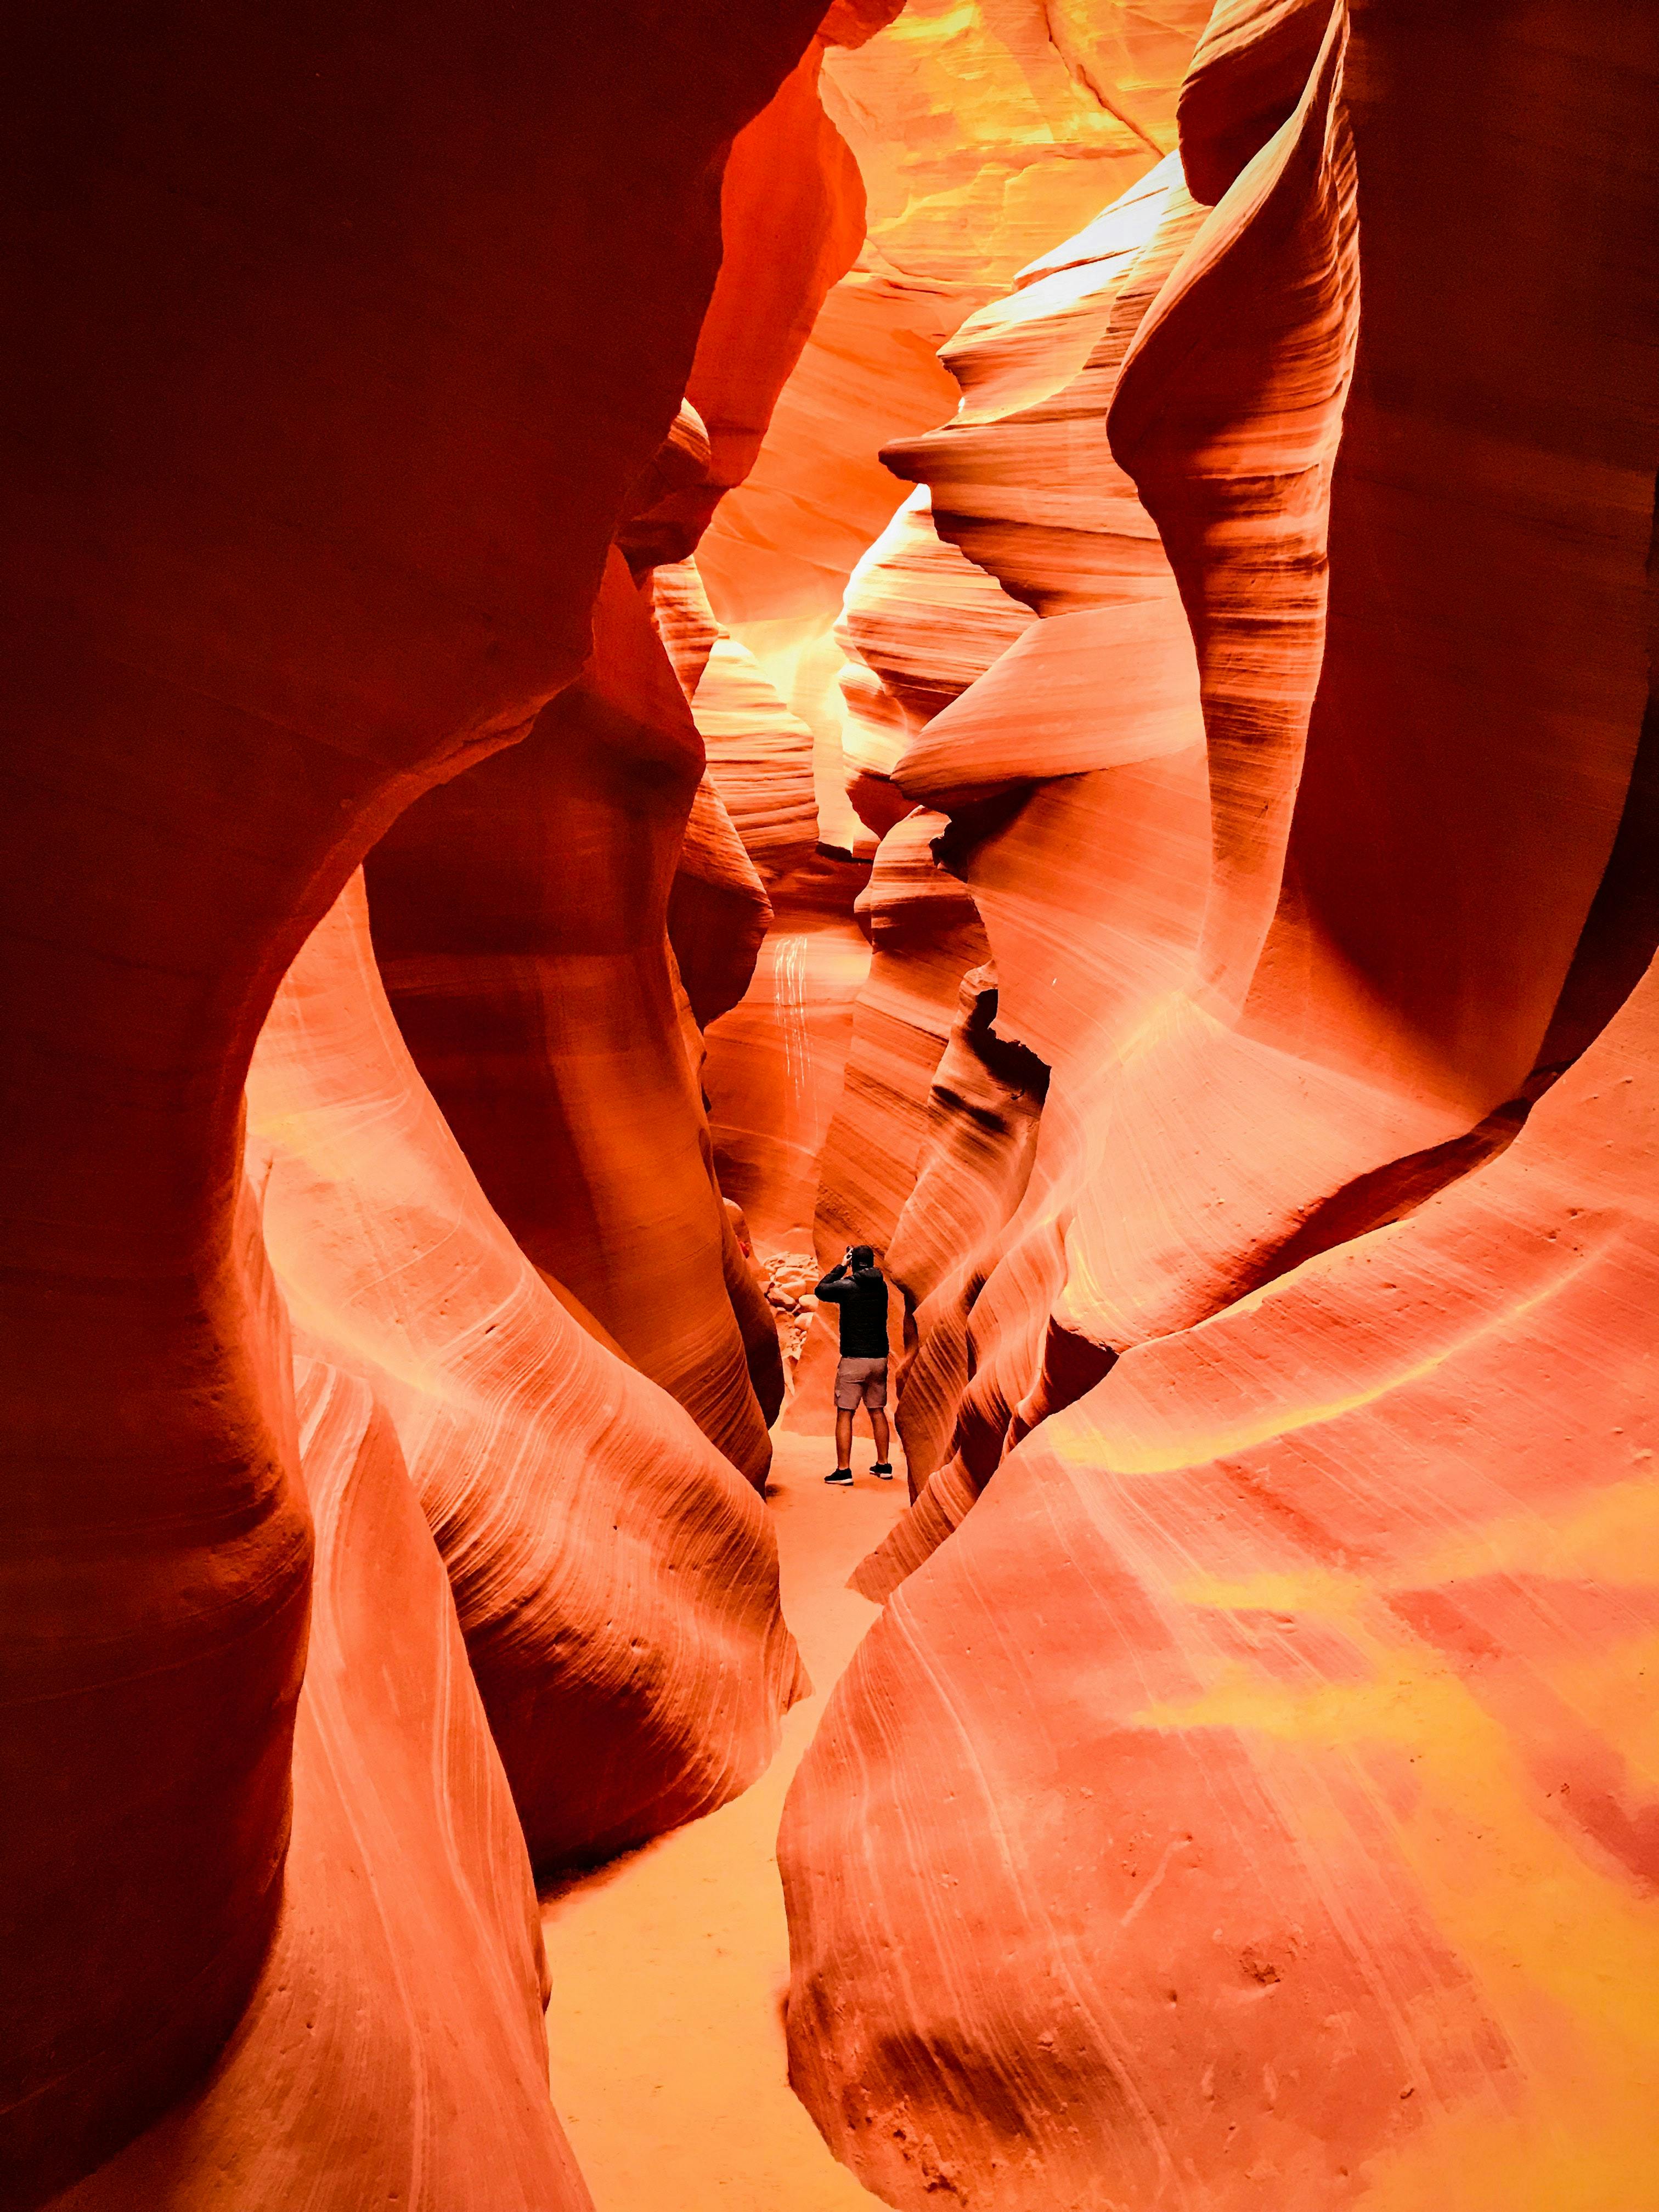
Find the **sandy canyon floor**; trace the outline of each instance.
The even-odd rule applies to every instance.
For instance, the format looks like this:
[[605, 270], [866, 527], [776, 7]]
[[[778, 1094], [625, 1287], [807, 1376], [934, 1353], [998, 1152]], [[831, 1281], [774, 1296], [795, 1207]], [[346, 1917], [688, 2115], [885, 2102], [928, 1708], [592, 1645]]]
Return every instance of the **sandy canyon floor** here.
[[787, 2082], [782, 2008], [788, 1980], [787, 1939], [775, 1844], [784, 1796], [832, 1689], [878, 1609], [845, 1587], [853, 1567], [885, 1534], [906, 1502], [902, 1471], [890, 1486], [867, 1474], [872, 1447], [861, 1431], [853, 1454], [858, 1480], [851, 1492], [826, 1488], [821, 1478], [835, 1457], [830, 1438], [776, 1434], [769, 1495], [781, 1550], [784, 1607], [815, 1687], [786, 1719], [781, 1751], [763, 1778], [736, 1802], [544, 1897], [543, 1920], [553, 1986], [548, 2030], [555, 2100], [599, 2212], [848, 2212], [878, 2203], [831, 2155]]

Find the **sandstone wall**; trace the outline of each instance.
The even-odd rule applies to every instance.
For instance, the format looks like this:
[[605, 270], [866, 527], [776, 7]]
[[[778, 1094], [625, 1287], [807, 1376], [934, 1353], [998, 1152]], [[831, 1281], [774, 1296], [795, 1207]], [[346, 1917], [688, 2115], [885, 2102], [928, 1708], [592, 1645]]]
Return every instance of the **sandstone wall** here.
[[556, 11], [206, 7], [183, 3], [120, 16], [73, 3], [21, 24], [7, 79], [8, 477], [6, 860], [4, 1431], [11, 1508], [3, 1634], [9, 1801], [0, 1884], [15, 1922], [0, 2018], [8, 2188], [28, 2203], [117, 2148], [205, 2071], [258, 1985], [278, 1917], [313, 1566], [287, 1351], [272, 1309], [253, 1302], [234, 1231], [243, 1074], [282, 974], [379, 834], [421, 790], [522, 733], [587, 655], [590, 609], [614, 525], [678, 405], [718, 264], [720, 155], [798, 61], [814, 7]]
[[892, 761], [898, 789], [951, 822], [934, 850], [974, 895], [998, 987], [991, 1038], [1034, 1055], [1049, 1079], [1012, 1085], [969, 1154], [940, 1066], [921, 1176], [891, 1238], [918, 1338], [899, 1413], [922, 1499], [861, 1582], [890, 1599], [802, 1767], [783, 1829], [796, 1963], [790, 2014], [793, 2076], [839, 2154], [894, 2204], [1239, 2206], [1625, 2205], [1650, 2166], [1652, 1877], [1644, 1832], [1654, 1376], [1639, 1286], [1654, 1269], [1652, 1054], [1655, 934], [1650, 678], [1656, 414], [1652, 99], [1659, 47], [1637, 9], [1229, 5], [1182, 93], [1182, 155], [968, 324], [950, 351], [962, 412], [890, 458], [930, 486], [934, 526], [1041, 617]]

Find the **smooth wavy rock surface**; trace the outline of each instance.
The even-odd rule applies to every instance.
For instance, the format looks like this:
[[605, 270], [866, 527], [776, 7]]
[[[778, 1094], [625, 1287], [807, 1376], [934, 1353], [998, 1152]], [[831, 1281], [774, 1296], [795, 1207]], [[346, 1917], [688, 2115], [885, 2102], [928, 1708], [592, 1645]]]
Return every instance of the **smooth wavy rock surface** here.
[[[1027, 1237], [1050, 1275], [1079, 1124], [1060, 1143], [1064, 1104], [1051, 1119], [1044, 1174], [1027, 1218], [1001, 1242], [1030, 1181], [1049, 1058], [1087, 1065], [1085, 1041], [1176, 974], [1170, 953], [1195, 934], [1205, 867], [1200, 702], [1191, 641], [1155, 526], [1107, 447], [1103, 419], [1138, 319], [1199, 219], [1172, 159], [1153, 169], [1092, 224], [1024, 270], [1015, 293], [969, 317], [945, 354], [963, 394], [957, 416], [939, 431], [887, 448], [889, 464], [924, 483], [853, 579], [840, 633], [861, 661], [842, 678], [857, 726], [846, 748], [860, 774], [851, 790], [873, 821], [877, 773], [893, 779], [895, 792], [936, 810], [929, 846], [965, 884], [1007, 970], [1008, 994], [969, 936], [960, 942], [960, 967], [930, 951], [924, 988], [930, 1015], [898, 1063], [915, 1071], [948, 1028], [951, 1048], [926, 1095], [905, 1102], [929, 1132], [920, 1158], [902, 1121], [880, 1202], [859, 1167], [872, 1134], [860, 1091], [873, 1089], [861, 1041], [886, 1034], [878, 994], [895, 965], [878, 957], [856, 1015], [846, 1140], [827, 1149], [821, 1201], [826, 1239], [890, 1231], [890, 1272], [904, 1290], [921, 1346], [906, 1377], [900, 1419], [914, 1482], [941, 1465], [975, 1368], [994, 1385], [995, 1302], [977, 1304], [988, 1278]], [[1012, 1310], [1030, 1366], [1033, 1277], [1026, 1265]], [[1002, 995], [1012, 995], [1019, 1027], [998, 1017]], [[888, 834], [896, 850], [915, 833], [905, 823]]]
[[821, 1155], [816, 1244], [829, 1265], [851, 1241], [871, 1241], [884, 1253], [912, 1188], [932, 1081], [951, 1028], [963, 976], [985, 957], [985, 938], [974, 902], [959, 880], [938, 866], [930, 847], [945, 820], [918, 808], [885, 836], [855, 910], [871, 939], [869, 978], [859, 994], [841, 1098]]
[[780, 393], [794, 368], [828, 292], [854, 264], [865, 235], [865, 197], [858, 164], [819, 101], [818, 80], [825, 46], [816, 38], [773, 99], [733, 142], [722, 179], [722, 263], [688, 380], [687, 396], [708, 426], [712, 453], [703, 521], [723, 495], [746, 478], [757, 457]]
[[1174, 148], [1176, 90], [1206, 11], [1201, 1], [1062, 7], [1034, 0], [913, 0], [880, 35], [831, 47], [823, 64], [822, 99], [863, 173], [869, 234], [855, 266], [833, 288], [775, 410], [758, 458], [744, 484], [723, 501], [699, 554], [719, 613], [818, 737], [820, 811], [827, 838], [866, 856], [869, 844], [841, 795], [842, 654], [830, 634], [850, 574], [899, 503], [878, 451], [946, 420], [957, 396], [935, 356], [965, 316], [1008, 287], [1023, 264], [1070, 234], [1120, 185], [1127, 184]]
[[869, 980], [859, 997], [841, 1101], [822, 1152], [815, 1246], [827, 1266], [850, 1241], [870, 1240], [885, 1253], [914, 1182], [933, 1076], [956, 1016], [963, 975], [987, 959], [988, 945], [971, 894], [934, 859], [933, 842], [949, 827], [945, 816], [915, 807], [890, 775], [921, 730], [991, 666], [1032, 622], [1032, 614], [934, 531], [925, 485], [903, 504], [852, 576], [835, 636], [850, 656], [840, 678], [849, 715], [842, 737], [850, 800], [871, 828], [884, 834], [855, 911], [872, 945]]
[[1104, 1382], [1016, 1449], [958, 1533], [898, 1591], [835, 1698], [789, 1801], [781, 1850], [797, 1955], [789, 2015], [793, 2077], [840, 2154], [894, 2204], [1252, 2207], [1266, 2186], [1294, 2207], [1497, 2212], [1642, 2203], [1658, 2142], [1648, 2087], [1659, 2057], [1650, 1991], [1659, 1963], [1649, 1673], [1659, 1606], [1655, 1359], [1647, 1321], [1659, 1283], [1659, 974], [1654, 974], [1498, 1159], [1402, 1222], [1321, 1257], [1204, 1326], [1127, 1353]]
[[923, 483], [904, 501], [850, 576], [834, 636], [848, 657], [838, 679], [848, 714], [841, 742], [853, 807], [879, 836], [909, 813], [912, 801], [891, 782], [893, 769], [926, 724], [987, 672], [1034, 619], [1030, 610], [1001, 589], [992, 575], [939, 536], [933, 522], [929, 488]]
[[851, 912], [870, 875], [867, 866], [820, 855], [774, 892], [775, 920], [763, 945], [753, 984], [740, 1005], [710, 1027], [703, 1074], [720, 1187], [741, 1207], [761, 1255], [811, 1251], [818, 1161], [841, 1094], [855, 1000], [869, 973], [870, 945]]
[[533, 1263], [573, 1291], [640, 1367], [668, 1389], [751, 1481], [763, 1481], [769, 1447], [724, 1279], [724, 1213], [707, 1158], [702, 1103], [684, 1049], [666, 950], [667, 908], [684, 831], [702, 770], [702, 747], [676, 677], [620, 554], [613, 553], [595, 613], [593, 653], [584, 676], [546, 709], [529, 738], [416, 802], [370, 856], [366, 870], [375, 948], [392, 1006], [417, 1066], [501, 1218]]
[[[927, 1159], [892, 1242], [926, 1228], [900, 1423], [923, 1497], [858, 1581], [889, 1601], [802, 1767], [782, 1838], [797, 1965], [789, 2014], [793, 2076], [833, 2146], [895, 2205], [1237, 2208], [1272, 2199], [1303, 2212], [1579, 2212], [1642, 2202], [1656, 2152], [1650, 1700], [1656, 1373], [1645, 1319], [1659, 1263], [1659, 974], [1616, 1011], [1655, 943], [1653, 766], [1636, 751], [1649, 702], [1656, 299], [1642, 257], [1659, 185], [1643, 108], [1659, 75], [1659, 23], [1565, 5], [1542, 40], [1503, 15], [1359, 4], [1309, 24], [1267, 4], [1220, 9], [1183, 112], [1209, 159], [1207, 216], [1169, 173], [1123, 252], [1127, 198], [957, 339], [963, 419], [899, 457], [932, 484], [935, 525], [1043, 615], [895, 764], [901, 789], [951, 818], [937, 849], [971, 889], [995, 962], [995, 1036], [1052, 1070], [1023, 1196], [1000, 1227], [968, 1163]], [[1285, 108], [1290, 52], [1313, 58]]]
[[1184, 179], [1195, 198], [1211, 205], [1220, 199], [1254, 158], [1294, 112], [1318, 55], [1332, 14], [1331, 0], [1218, 0], [1182, 84], [1177, 106], [1177, 136]]
[[[1643, 584], [1655, 434], [1618, 400], [1629, 373], [1533, 343], [1534, 288], [1492, 276], [1486, 299], [1540, 375], [1558, 377], [1559, 415], [1515, 399], [1541, 442], [1571, 442], [1566, 397], [1600, 390], [1624, 469], [1590, 468], [1564, 449], [1549, 471], [1557, 538], [1584, 546], [1559, 586], [1584, 611], [1570, 645], [1557, 640], [1536, 499], [1474, 445], [1458, 448], [1472, 502], [1465, 531], [1433, 527], [1452, 396], [1398, 416], [1381, 368], [1344, 398], [1361, 297], [1368, 361], [1443, 356], [1396, 271], [1433, 252], [1433, 216], [1395, 180], [1439, 125], [1403, 101], [1379, 105], [1380, 64], [1366, 57], [1362, 102], [1341, 94], [1343, 21], [1336, 16], [1298, 108], [1201, 225], [1175, 185], [1078, 380], [1106, 398], [1114, 451], [1091, 498], [1103, 520], [1126, 513], [1127, 464], [1159, 523], [1196, 641], [1208, 820], [1180, 735], [1194, 725], [1177, 622], [1163, 659], [1136, 626], [1159, 619], [1158, 600], [1051, 615], [922, 733], [897, 771], [915, 797], [963, 816], [962, 852], [998, 967], [1000, 1026], [1056, 1071], [1023, 1216], [958, 1300], [921, 1319], [912, 1473], [940, 1468], [939, 1402], [964, 1373], [946, 1476], [960, 1512], [1013, 1440], [1126, 1346], [1190, 1323], [1325, 1245], [1381, 1220], [1508, 1139], [1562, 1055], [1547, 1034], [1620, 816], [1645, 690]], [[994, 434], [1064, 414], [1064, 389], [1006, 417], [972, 403], [1021, 368], [992, 310], [957, 342], [969, 462], [951, 459], [952, 426], [904, 458], [933, 474], [935, 517], [1017, 589], [1058, 605], [1064, 548], [1040, 499], [1024, 526], [973, 488], [1002, 481]], [[1085, 853], [1102, 833], [1062, 817], [1087, 799], [1089, 778], [1046, 786], [986, 841], [970, 810], [1042, 766], [1091, 768], [1109, 724], [1091, 705], [1103, 686], [1111, 702], [1113, 870], [1088, 870], [1066, 901], [1056, 838]], [[1496, 806], [1490, 745], [1521, 717], [1534, 769]], [[1396, 641], [1414, 623], [1408, 699], [1376, 677], [1380, 592]], [[1493, 171], [1470, 156], [1465, 199], [1496, 238], [1516, 217]], [[1381, 207], [1355, 225], [1356, 178], [1345, 118], [1351, 105], [1373, 151]], [[1610, 230], [1654, 188], [1635, 162], [1606, 180]], [[1504, 403], [1478, 315], [1470, 315], [1462, 356]], [[1090, 447], [1074, 434], [1066, 496], [1089, 513]], [[1024, 291], [1075, 281], [1088, 233]], [[1534, 668], [1527, 705], [1486, 713], [1522, 663]], [[1595, 659], [1569, 702], [1557, 689], [1559, 653]], [[1606, 328], [1619, 270], [1574, 325]], [[1468, 643], [1498, 625], [1514, 644], [1488, 663]], [[1134, 195], [1094, 228], [1121, 237]], [[1104, 959], [1082, 970], [1066, 951], [1093, 942]], [[1540, 840], [1549, 819], [1563, 842], [1547, 863]], [[1486, 128], [1502, 136], [1502, 98], [1492, 92]]]
[[110, 10], [75, 1], [18, 22], [6, 76], [5, 654], [11, 727], [3, 824], [8, 969], [0, 1032], [7, 1123], [0, 1352], [8, 1503], [3, 1761], [32, 1779], [0, 1835], [0, 1887], [15, 1919], [0, 2010], [0, 2158], [26, 2203], [109, 2154], [204, 2073], [261, 1972], [288, 1832], [288, 1766], [310, 1578], [285, 1355], [245, 1290], [234, 1227], [241, 1083], [261, 1023], [287, 965], [392, 816], [434, 778], [520, 732], [586, 654], [590, 605], [617, 514], [676, 412], [718, 264], [718, 159], [804, 51], [817, 3], [538, 12], [479, 8]]
[[422, 1082], [394, 1023], [374, 966], [360, 883], [350, 887], [289, 971], [263, 1035], [249, 1080], [250, 1156], [264, 1163], [265, 1239], [301, 1341], [368, 1381], [392, 1415], [411, 1477], [450, 1573], [470, 1656], [538, 1866], [596, 1858], [707, 1810], [744, 1788], [768, 1763], [797, 1680], [793, 1647], [778, 1613], [775, 1545], [761, 1504], [678, 1407], [625, 1360], [562, 1286], [538, 1273], [506, 1232]]
[[751, 981], [759, 949], [773, 913], [765, 886], [706, 769], [695, 793], [678, 853], [666, 908], [666, 930], [676, 967], [700, 1029], [739, 1002]]
[[1167, 0], [1154, 9], [1121, 0], [911, 0], [890, 29], [854, 51], [831, 52], [824, 68], [825, 102], [857, 157], [868, 198], [869, 259], [901, 280], [984, 299], [1006, 289], [1020, 269], [1075, 229], [1176, 144], [1176, 95], [1210, 9], [1206, 0]]
[[[1040, 1381], [1049, 1350], [1071, 1371], [1073, 1333], [1047, 1328], [1066, 1278], [1066, 1233], [1102, 1122], [1095, 1096], [1115, 1073], [1115, 1048], [1182, 976], [1194, 953], [1209, 876], [1210, 826], [1197, 665], [1176, 586], [1154, 526], [1106, 445], [1103, 417], [1139, 317], [1200, 219], [1169, 161], [1032, 271], [1009, 301], [972, 317], [950, 350], [964, 405], [946, 428], [892, 453], [897, 466], [933, 477], [936, 525], [1042, 615], [915, 736], [894, 768], [902, 789], [952, 819], [934, 848], [968, 885], [994, 959], [965, 1000], [951, 1070], [941, 1067], [925, 1109], [928, 1136], [890, 1243], [890, 1266], [914, 1317], [915, 1355], [904, 1378], [898, 1417], [914, 1488], [936, 1475], [952, 1504], [932, 1540], [952, 1526], [996, 1462], [1017, 1407]], [[872, 1594], [888, 1585], [890, 1565], [860, 1579]], [[892, 1540], [914, 1565], [914, 1527]], [[909, 650], [924, 654], [927, 632], [915, 624]]]
[[750, 651], [722, 629], [714, 638], [691, 698], [692, 714], [707, 750], [708, 774], [763, 884], [773, 885], [811, 857], [818, 838], [813, 775], [811, 731], [784, 703]]
[[273, 1947], [236, 2033], [208, 2081], [119, 2155], [52, 2203], [65, 2212], [355, 2212], [386, 2202], [421, 2212], [592, 2212], [549, 2100], [542, 2024], [545, 1970], [532, 1874], [502, 1770], [468, 1667], [448, 1586], [410, 1486], [392, 1423], [363, 1382], [303, 1358], [297, 1364], [300, 1443], [317, 1540], [308, 1652], [294, 1741], [292, 1835]]

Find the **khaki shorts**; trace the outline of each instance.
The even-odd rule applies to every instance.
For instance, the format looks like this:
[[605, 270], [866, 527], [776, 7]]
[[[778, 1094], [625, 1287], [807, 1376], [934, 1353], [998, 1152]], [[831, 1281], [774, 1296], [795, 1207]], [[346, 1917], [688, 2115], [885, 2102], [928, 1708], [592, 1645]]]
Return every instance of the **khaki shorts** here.
[[861, 1405], [871, 1410], [884, 1410], [886, 1405], [888, 1358], [860, 1358], [842, 1356], [839, 1361], [835, 1384], [835, 1402], [837, 1412], [854, 1412]]

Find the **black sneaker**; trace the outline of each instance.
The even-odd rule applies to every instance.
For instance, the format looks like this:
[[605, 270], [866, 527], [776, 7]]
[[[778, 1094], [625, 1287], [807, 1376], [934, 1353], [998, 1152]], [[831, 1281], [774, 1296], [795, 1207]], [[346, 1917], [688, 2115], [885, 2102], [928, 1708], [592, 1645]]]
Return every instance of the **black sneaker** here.
[[892, 1480], [894, 1473], [891, 1462], [883, 1462], [873, 1463], [871, 1469], [872, 1474], [880, 1479], [887, 1480]]
[[844, 1486], [851, 1486], [854, 1479], [851, 1468], [839, 1468], [823, 1477], [825, 1484]]

